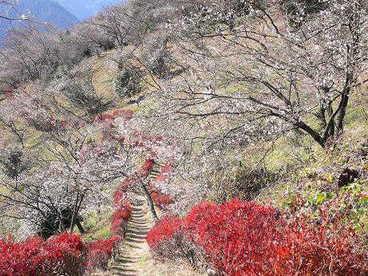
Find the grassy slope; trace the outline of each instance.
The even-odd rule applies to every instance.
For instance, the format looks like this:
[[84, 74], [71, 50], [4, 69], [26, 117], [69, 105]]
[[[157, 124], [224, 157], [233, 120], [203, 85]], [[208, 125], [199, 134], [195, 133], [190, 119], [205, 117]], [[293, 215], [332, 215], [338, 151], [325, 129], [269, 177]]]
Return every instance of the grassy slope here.
[[[352, 98], [346, 119], [345, 132], [339, 140], [337, 145], [324, 150], [314, 144], [307, 136], [297, 145], [290, 143], [290, 140], [284, 137], [279, 139], [271, 152], [266, 159], [266, 163], [269, 169], [277, 171], [281, 169], [290, 170], [283, 178], [274, 185], [262, 191], [257, 200], [281, 208], [290, 208], [298, 198], [305, 200], [304, 211], [312, 213], [318, 207], [332, 202], [337, 210], [353, 209], [346, 221], [363, 233], [368, 231], [368, 159], [365, 155], [368, 149], [365, 145], [368, 141], [368, 118], [365, 110], [368, 105], [367, 87], [362, 87]], [[337, 186], [338, 179], [345, 168], [353, 169], [360, 172], [360, 178], [340, 189]]]

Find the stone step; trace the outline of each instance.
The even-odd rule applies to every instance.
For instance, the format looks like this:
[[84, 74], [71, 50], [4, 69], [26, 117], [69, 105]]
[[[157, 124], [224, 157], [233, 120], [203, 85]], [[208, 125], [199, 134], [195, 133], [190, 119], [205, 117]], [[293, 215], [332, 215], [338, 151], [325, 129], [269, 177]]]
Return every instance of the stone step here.
[[[132, 204], [132, 213], [127, 226], [126, 235], [110, 267], [109, 271], [110, 275], [116, 275], [135, 276], [140, 274], [135, 270], [135, 268], [140, 260], [139, 253], [136, 253], [147, 248], [145, 244], [148, 231], [151, 229], [151, 219], [148, 219], [148, 209], [146, 205], [146, 200], [143, 200], [143, 195], [141, 196], [142, 200], [137, 201]], [[160, 168], [154, 167], [153, 175], [159, 173]]]

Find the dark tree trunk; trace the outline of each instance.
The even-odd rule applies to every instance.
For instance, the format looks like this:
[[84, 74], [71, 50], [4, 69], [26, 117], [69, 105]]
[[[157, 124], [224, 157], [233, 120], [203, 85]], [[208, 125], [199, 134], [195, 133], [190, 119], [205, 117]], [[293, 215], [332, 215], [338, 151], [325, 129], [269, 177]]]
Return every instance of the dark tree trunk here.
[[73, 210], [71, 219], [70, 224], [70, 232], [72, 233], [74, 229], [74, 227], [76, 224], [81, 233], [84, 233], [84, 230], [81, 224], [80, 219], [78, 216], [80, 208], [84, 198], [84, 195], [79, 195], [79, 193], [78, 193], [74, 208]]
[[348, 92], [342, 96], [341, 102], [339, 107], [339, 111], [337, 115], [336, 129], [336, 133], [340, 135], [343, 131], [344, 127], [344, 121], [349, 100], [349, 92]]
[[320, 146], [324, 148], [325, 146], [326, 141], [320, 134], [305, 123], [303, 121], [299, 121], [294, 125], [296, 126], [304, 131], [310, 135]]
[[143, 181], [141, 181], [141, 186], [144, 192], [147, 199], [150, 210], [154, 219], [157, 220], [159, 219], [157, 213], [155, 209], [154, 203], [150, 194], [148, 190]]
[[85, 232], [85, 231], [79, 219], [78, 221], [77, 219], [76, 223], [75, 223], [78, 228], [79, 232], [82, 234], [86, 233]]
[[77, 195], [77, 199], [76, 199], [72, 214], [70, 225], [70, 232], [72, 233], [74, 229], [76, 214], [77, 214], [77, 210], [79, 202], [79, 192]]

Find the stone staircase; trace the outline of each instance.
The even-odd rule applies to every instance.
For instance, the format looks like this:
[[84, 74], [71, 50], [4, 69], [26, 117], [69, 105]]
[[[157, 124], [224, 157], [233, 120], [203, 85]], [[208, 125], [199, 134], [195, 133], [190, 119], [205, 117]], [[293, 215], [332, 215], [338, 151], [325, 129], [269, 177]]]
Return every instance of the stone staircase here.
[[149, 250], [145, 239], [148, 232], [151, 228], [153, 224], [153, 222], [148, 213], [148, 209], [144, 198], [143, 196], [135, 201], [132, 206], [133, 207], [131, 219], [129, 221], [127, 227], [126, 235], [124, 240], [119, 248], [115, 258], [110, 267], [109, 271], [110, 275], [119, 275], [130, 276], [141, 275], [137, 269], [139, 263], [142, 256]]
[[160, 175], [160, 171], [163, 166], [163, 164], [159, 163], [156, 161], [155, 161], [154, 165], [149, 174], [148, 177], [149, 180], [153, 180], [158, 176]]

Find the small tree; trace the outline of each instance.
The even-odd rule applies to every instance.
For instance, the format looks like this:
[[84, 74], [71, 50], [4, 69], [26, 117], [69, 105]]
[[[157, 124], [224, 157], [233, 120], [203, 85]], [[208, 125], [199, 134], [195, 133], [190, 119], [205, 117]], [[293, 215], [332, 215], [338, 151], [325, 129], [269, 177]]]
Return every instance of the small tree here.
[[77, 107], [81, 109], [86, 111], [88, 115], [95, 116], [104, 112], [109, 109], [112, 105], [112, 101], [103, 99], [103, 97], [96, 95], [95, 91], [91, 83], [87, 82], [84, 85], [76, 82], [73, 82], [64, 87], [63, 91], [70, 101]]
[[103, 190], [114, 180], [126, 175], [126, 159], [121, 148], [115, 143], [106, 143], [98, 146], [87, 142], [86, 137], [60, 136], [54, 135], [44, 141], [42, 150], [47, 152], [48, 160], [44, 160], [39, 155], [31, 170], [24, 170], [17, 172], [17, 178], [10, 177], [2, 179], [0, 183], [2, 188], [0, 194], [2, 217], [10, 217], [24, 222], [31, 233], [38, 233], [46, 238], [56, 233], [71, 231], [77, 226], [79, 230], [83, 232], [81, 213], [98, 208], [105, 202], [109, 201]]
[[133, 96], [137, 94], [141, 91], [142, 87], [141, 84], [142, 78], [141, 74], [142, 74], [138, 68], [134, 67], [127, 67], [121, 71], [117, 77], [115, 81], [115, 88], [118, 95], [123, 98], [128, 98]]
[[24, 160], [24, 155], [22, 151], [18, 149], [14, 149], [3, 153], [0, 157], [0, 165], [2, 166], [3, 172], [4, 174], [12, 179], [18, 179], [18, 178], [29, 166], [30, 165], [26, 163], [28, 162]]

